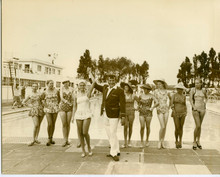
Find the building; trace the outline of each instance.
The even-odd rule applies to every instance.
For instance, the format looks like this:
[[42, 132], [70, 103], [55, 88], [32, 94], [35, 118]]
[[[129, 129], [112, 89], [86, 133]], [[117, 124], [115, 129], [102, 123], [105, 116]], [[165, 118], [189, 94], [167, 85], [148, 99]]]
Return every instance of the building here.
[[12, 59], [3, 61], [2, 66], [2, 101], [5, 102], [11, 101], [13, 97], [13, 91], [12, 87], [14, 79], [15, 78], [16, 78], [16, 82], [20, 84], [20, 86], [25, 86], [27, 87], [26, 91], [27, 93], [31, 91], [31, 87], [33, 83], [38, 83], [38, 85], [42, 88], [46, 87], [46, 81], [49, 80], [53, 80], [54, 82], [55, 87], [59, 89], [61, 87], [61, 83], [64, 78], [63, 78], [62, 74], [63, 68], [57, 65], [44, 61], [36, 59], [18, 59], [14, 58]]

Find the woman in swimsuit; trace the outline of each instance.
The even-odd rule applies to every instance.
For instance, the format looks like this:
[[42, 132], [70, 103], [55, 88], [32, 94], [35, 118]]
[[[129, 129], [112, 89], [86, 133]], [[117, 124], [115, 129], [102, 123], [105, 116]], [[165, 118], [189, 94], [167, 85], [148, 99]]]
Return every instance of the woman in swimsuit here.
[[164, 140], [165, 138], [166, 128], [168, 120], [169, 115], [170, 103], [170, 96], [166, 89], [167, 87], [167, 85], [164, 79], [158, 79], [153, 81], [157, 87], [157, 88], [154, 92], [154, 94], [156, 98], [157, 99], [159, 104], [157, 108], [157, 113], [160, 124], [159, 139], [158, 145], [158, 149], [165, 148]]
[[44, 111], [46, 114], [46, 116], [48, 124], [47, 130], [48, 132], [48, 142], [45, 144], [48, 146], [52, 145], [50, 144], [55, 144], [55, 141], [53, 141], [53, 136], [55, 128], [55, 124], [56, 122], [57, 116], [59, 109], [60, 95], [58, 90], [54, 87], [54, 83], [52, 80], [48, 80], [47, 83], [47, 89], [43, 92], [42, 96], [44, 100]]
[[192, 108], [192, 112], [194, 119], [196, 127], [195, 126], [194, 132], [194, 136], [193, 149], [196, 150], [197, 148], [202, 149], [202, 147], [200, 143], [201, 130], [201, 126], [206, 112], [206, 110], [207, 94], [206, 90], [203, 88], [202, 87], [202, 82], [200, 78], [197, 78], [195, 81], [195, 88], [192, 88], [191, 92], [190, 93], [190, 101]]
[[72, 117], [73, 101], [73, 91], [70, 86], [70, 81], [68, 80], [62, 82], [64, 86], [61, 91], [60, 95], [61, 99], [60, 108], [60, 112], [59, 112], [63, 126], [63, 130], [64, 144], [61, 146], [65, 147], [65, 146], [70, 144], [68, 140], [70, 129], [70, 122]]
[[176, 148], [182, 148], [182, 143], [183, 127], [185, 120], [185, 119], [187, 112], [186, 101], [186, 97], [183, 92], [186, 89], [181, 82], [174, 87], [177, 89], [177, 94], [176, 92], [173, 96], [172, 94], [171, 103], [172, 115], [171, 115], [173, 118], [175, 126], [175, 130]]
[[90, 145], [90, 136], [88, 132], [89, 130], [92, 114], [90, 107], [90, 99], [92, 91], [94, 87], [95, 82], [94, 81], [91, 87], [90, 87], [88, 92], [86, 92], [86, 81], [84, 80], [80, 80], [78, 86], [78, 92], [74, 99], [73, 114], [73, 120], [76, 119], [77, 126], [78, 130], [78, 134], [80, 138], [80, 142], [82, 150], [83, 153], [82, 153], [81, 157], [85, 157], [86, 155], [84, 138], [87, 144], [89, 155], [90, 157], [92, 154], [92, 153]]
[[[139, 110], [139, 118], [141, 127], [140, 131], [141, 141], [141, 147], [147, 146], [146, 147], [150, 146], [149, 145], [149, 141], [150, 129], [150, 125], [152, 118], [153, 114], [152, 113], [154, 108], [158, 106], [158, 102], [154, 96], [150, 92], [152, 89], [150, 85], [148, 84], [144, 84], [141, 88], [145, 91], [140, 95], [138, 100]], [[144, 145], [143, 138], [144, 136], [145, 126], [146, 124], [146, 144]], [[152, 108], [152, 104], [154, 100], [154, 105]]]
[[40, 129], [40, 126], [44, 116], [44, 114], [41, 95], [39, 92], [37, 92], [38, 87], [37, 84], [33, 84], [32, 87], [32, 93], [29, 95], [27, 97], [23, 102], [24, 106], [28, 102], [30, 103], [31, 109], [29, 113], [29, 116], [31, 116], [34, 124], [33, 136], [33, 140], [32, 142], [28, 144], [28, 146], [32, 146], [35, 144], [33, 143], [40, 144], [39, 140], [38, 142], [38, 137]]
[[[124, 145], [122, 145], [122, 148], [131, 147], [131, 139], [133, 127], [133, 124], [135, 116], [134, 101], [138, 99], [137, 96], [134, 95], [133, 92], [132, 86], [130, 84], [122, 82], [121, 85], [121, 86], [124, 90], [126, 103], [126, 115], [124, 127]], [[129, 135], [128, 133], [129, 131]], [[128, 138], [128, 142], [127, 140]]]

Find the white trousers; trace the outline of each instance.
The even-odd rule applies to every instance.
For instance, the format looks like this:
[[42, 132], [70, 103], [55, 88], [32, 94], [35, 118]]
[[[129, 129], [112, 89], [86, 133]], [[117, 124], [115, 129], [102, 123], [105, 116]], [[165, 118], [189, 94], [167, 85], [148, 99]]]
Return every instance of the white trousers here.
[[119, 145], [119, 141], [117, 137], [117, 130], [119, 119], [120, 118], [108, 118], [105, 112], [103, 113], [105, 129], [108, 137], [111, 148], [110, 149], [110, 155], [115, 156], [117, 156], [117, 153], [120, 153]]

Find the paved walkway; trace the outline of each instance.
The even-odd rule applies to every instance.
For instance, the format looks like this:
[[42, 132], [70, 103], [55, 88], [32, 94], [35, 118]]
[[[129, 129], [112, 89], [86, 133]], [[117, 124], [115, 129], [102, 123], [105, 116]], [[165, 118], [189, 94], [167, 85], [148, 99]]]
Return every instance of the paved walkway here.
[[109, 153], [108, 142], [105, 140], [91, 140], [92, 146], [93, 156], [86, 156], [85, 158], [81, 158], [81, 149], [76, 147], [76, 141], [75, 139], [71, 141], [71, 145], [67, 147], [61, 147], [62, 139], [55, 139], [57, 145], [49, 146], [50, 147], [45, 146], [46, 139], [41, 139], [42, 143], [41, 145], [35, 145], [29, 148], [26, 144], [18, 143], [4, 143], [2, 146], [2, 173], [5, 174], [113, 174], [181, 174], [220, 174], [220, 155], [219, 151], [212, 149], [197, 150], [195, 151], [191, 149], [191, 146], [180, 150], [169, 147], [169, 144], [175, 142], [165, 142], [168, 148], [160, 150], [156, 149], [157, 142], [151, 142], [150, 147], [140, 148], [138, 141], [133, 141], [133, 147], [129, 148], [121, 148], [120, 162], [115, 162], [110, 158], [105, 156]]
[[[192, 140], [194, 125], [194, 121], [191, 114], [189, 103], [188, 106], [188, 115], [184, 127], [183, 148], [180, 150], [175, 149], [174, 138], [174, 127], [172, 118], [169, 118], [166, 136], [166, 145], [167, 149], [158, 150], [156, 147], [158, 138], [159, 124], [155, 112], [151, 125], [151, 131], [150, 139], [152, 140], [150, 146], [143, 149], [139, 147], [140, 145], [139, 138], [139, 121], [137, 117], [134, 122], [134, 129], [132, 137], [132, 148], [121, 149], [120, 162], [114, 162], [111, 158], [105, 157], [109, 152], [108, 143], [103, 126], [103, 119], [98, 117], [100, 105], [94, 106], [95, 114], [90, 127], [90, 132], [93, 155], [92, 157], [81, 158], [81, 149], [76, 147], [77, 140], [76, 125], [71, 125], [71, 145], [64, 148], [60, 146], [63, 142], [62, 137], [62, 127], [61, 120], [57, 118], [56, 129], [54, 137], [57, 137], [55, 145], [49, 147], [45, 146], [47, 140], [46, 137], [46, 120], [44, 119], [41, 126], [40, 137], [42, 144], [29, 147], [26, 144], [31, 141], [32, 129], [32, 121], [27, 115], [26, 108], [17, 108], [11, 111], [11, 107], [3, 107], [2, 128], [2, 173], [5, 174], [198, 174], [220, 174], [220, 160], [219, 121], [220, 113], [218, 103], [207, 103], [207, 114], [203, 124], [202, 142], [203, 150], [192, 151]], [[118, 136], [120, 140], [120, 145], [123, 145], [123, 127], [118, 126]]]

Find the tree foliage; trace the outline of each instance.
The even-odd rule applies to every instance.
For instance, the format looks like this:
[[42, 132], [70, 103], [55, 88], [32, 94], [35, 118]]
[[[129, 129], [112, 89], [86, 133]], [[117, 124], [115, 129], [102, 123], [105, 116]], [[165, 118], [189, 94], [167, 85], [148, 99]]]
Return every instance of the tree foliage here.
[[148, 73], [149, 68], [149, 64], [145, 60], [141, 65], [133, 63], [131, 60], [125, 57], [120, 57], [111, 59], [107, 57], [108, 58], [104, 58], [103, 55], [99, 55], [99, 59], [97, 60], [92, 60], [90, 54], [89, 50], [86, 50], [84, 54], [80, 58], [79, 66], [77, 70], [78, 76], [84, 78], [84, 79], [88, 79], [88, 75], [87, 70], [88, 67], [92, 69], [92, 72], [98, 76], [99, 81], [104, 82], [106, 81], [106, 74], [110, 72], [113, 72], [121, 78], [128, 76], [130, 80], [132, 76], [134, 76], [138, 78], [141, 78], [144, 83], [149, 76], [149, 71]]
[[194, 86], [194, 81], [196, 77], [200, 77], [202, 79], [203, 83], [206, 83], [208, 87], [214, 87], [214, 82], [218, 83], [218, 87], [219, 86], [220, 78], [220, 52], [217, 57], [215, 50], [211, 48], [208, 54], [203, 51], [201, 54], [197, 55], [195, 54], [193, 58], [191, 63], [189, 58], [188, 57], [181, 63], [180, 68], [177, 75], [178, 81], [179, 82], [183, 82], [186, 87], [190, 87]]

